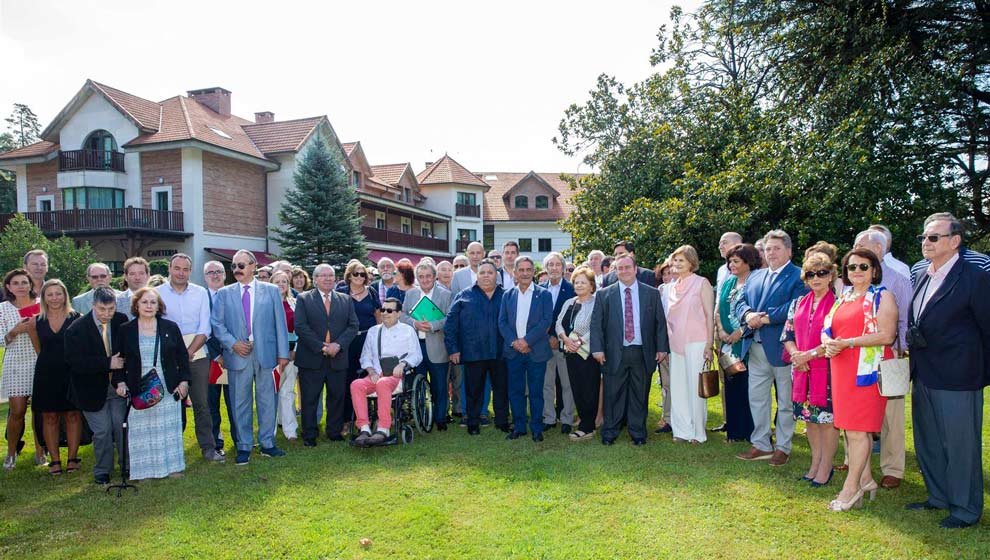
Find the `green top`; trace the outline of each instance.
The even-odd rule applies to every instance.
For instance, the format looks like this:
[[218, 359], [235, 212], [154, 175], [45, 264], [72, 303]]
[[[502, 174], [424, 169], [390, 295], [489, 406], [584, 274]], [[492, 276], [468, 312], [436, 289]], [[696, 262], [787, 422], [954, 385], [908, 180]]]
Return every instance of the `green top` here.
[[[743, 285], [736, 289], [737, 280], [736, 276], [730, 275], [722, 284], [718, 297], [718, 313], [722, 330], [730, 334], [736, 331], [741, 326], [739, 320], [732, 311], [742, 291]], [[741, 339], [731, 346], [731, 350], [734, 355], [740, 356], [742, 351]]]

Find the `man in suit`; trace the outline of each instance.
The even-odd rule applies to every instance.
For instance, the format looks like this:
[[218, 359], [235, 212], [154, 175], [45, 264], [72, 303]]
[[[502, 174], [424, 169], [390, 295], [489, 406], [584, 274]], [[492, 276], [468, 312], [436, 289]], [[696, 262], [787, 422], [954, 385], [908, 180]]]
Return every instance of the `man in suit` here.
[[569, 434], [574, 423], [575, 406], [567, 369], [566, 359], [556, 333], [556, 323], [564, 302], [575, 295], [573, 287], [564, 276], [565, 263], [562, 255], [558, 252], [551, 252], [543, 260], [543, 267], [548, 273], [548, 281], [539, 285], [550, 293], [553, 306], [553, 312], [548, 333], [548, 340], [551, 350], [551, 357], [547, 364], [544, 380], [543, 393], [544, 402], [543, 413], [544, 430], [553, 428], [558, 420], [557, 408], [554, 402], [557, 395], [557, 384], [559, 379], [560, 389], [560, 409], [559, 418], [562, 434]]
[[[448, 407], [448, 390], [447, 375], [449, 360], [444, 341], [444, 328], [451, 301], [451, 293], [436, 282], [436, 268], [432, 262], [423, 260], [416, 266], [415, 273], [419, 286], [407, 291], [402, 307], [401, 321], [413, 327], [417, 332], [423, 358], [416, 370], [422, 374], [428, 374], [432, 395], [434, 421], [438, 430], [443, 431], [447, 429]], [[409, 315], [423, 297], [427, 297], [445, 315], [441, 319], [431, 321], [414, 319]], [[483, 255], [483, 248], [478, 252]]]
[[[636, 256], [634, 250], [634, 246], [632, 242], [623, 239], [615, 244], [613, 250], [613, 262], [617, 261], [620, 257], [629, 256], [635, 260]], [[637, 267], [636, 277], [638, 281], [652, 287], [657, 287], [658, 283], [655, 275], [652, 270], [642, 267]], [[613, 284], [617, 281], [617, 270], [606, 274], [601, 283], [602, 288], [607, 287]]]
[[513, 440], [526, 434], [527, 424], [526, 393], [528, 389], [530, 419], [529, 424], [534, 442], [543, 441], [543, 391], [546, 363], [551, 356], [547, 335], [553, 310], [553, 304], [549, 292], [532, 283], [535, 270], [533, 260], [526, 255], [515, 259], [515, 277], [516, 285], [504, 293], [498, 320], [499, 330], [504, 341], [503, 353], [507, 364], [509, 400], [514, 426], [506, 439]]
[[258, 260], [249, 250], [238, 250], [231, 261], [236, 282], [220, 289], [214, 298], [211, 319], [213, 334], [223, 346], [223, 358], [228, 370], [229, 387], [235, 410], [235, 420], [237, 435], [236, 465], [248, 465], [253, 444], [253, 421], [252, 392], [258, 414], [258, 436], [262, 455], [268, 457], [284, 456], [284, 452], [275, 445], [275, 423], [277, 400], [272, 371], [277, 365], [281, 370], [288, 364], [289, 358], [286, 318], [278, 287], [254, 278]]
[[590, 345], [593, 356], [603, 367], [604, 422], [602, 426], [602, 444], [611, 446], [618, 436], [621, 419], [627, 418], [628, 429], [634, 445], [640, 446], [646, 443], [647, 435], [646, 426], [649, 380], [658, 363], [667, 359], [669, 347], [664, 311], [657, 289], [637, 279], [637, 266], [634, 258], [627, 254], [615, 260], [617, 281], [597, 294], [591, 321], [591, 336]]
[[484, 247], [480, 242], [474, 241], [467, 246], [465, 253], [469, 262], [469, 266], [456, 271], [451, 282], [451, 295], [455, 296], [463, 290], [474, 286], [476, 282], [477, 276], [478, 266], [485, 256]]
[[344, 422], [351, 420], [344, 418], [345, 400], [348, 396], [347, 369], [349, 361], [348, 348], [358, 333], [359, 325], [351, 296], [332, 290], [336, 282], [335, 272], [332, 266], [324, 263], [316, 266], [313, 272], [314, 289], [304, 292], [297, 300], [295, 310], [295, 332], [298, 338], [295, 361], [297, 367], [301, 392], [303, 439], [306, 446], [315, 448], [318, 431], [318, 406], [321, 393], [326, 389], [326, 436], [331, 441], [343, 441], [341, 434]]
[[93, 433], [94, 461], [94, 482], [108, 485], [114, 464], [114, 450], [122, 453], [122, 426], [126, 410], [126, 400], [118, 395], [110, 382], [112, 370], [122, 369], [124, 364], [119, 354], [119, 327], [128, 320], [126, 315], [116, 311], [116, 294], [109, 287], [96, 287], [90, 294], [92, 309], [68, 327], [65, 334], [66, 357], [70, 370], [70, 394], [73, 401], [83, 413]]
[[[789, 235], [781, 230], [771, 230], [763, 239], [767, 268], [753, 271], [734, 310], [744, 328], [744, 337], [742, 341], [742, 359], [748, 357], [750, 407], [754, 423], [750, 450], [736, 456], [744, 460], [769, 460], [772, 466], [782, 466], [788, 462], [795, 425], [792, 408], [791, 395], [792, 384], [791, 369], [782, 359], [781, 335], [791, 301], [807, 293], [807, 288], [801, 278], [801, 269], [790, 262], [792, 254], [792, 244]], [[775, 383], [777, 396], [776, 449], [772, 443], [770, 435], [771, 389]]]
[[[215, 449], [220, 456], [225, 456], [224, 443], [221, 431], [220, 401], [222, 396], [226, 406], [229, 429], [232, 439], [236, 442], [236, 429], [234, 425], [234, 409], [231, 402], [230, 392], [228, 383], [219, 384], [213, 383], [209, 385], [208, 394], [209, 406], [213, 429], [213, 434], [216, 445]], [[225, 270], [222, 263], [214, 259], [204, 264], [203, 272], [210, 303], [210, 312], [212, 317], [213, 303], [218, 291], [224, 286], [225, 276]], [[223, 346], [213, 333], [211, 320], [211, 333], [206, 343], [208, 357], [211, 361], [211, 369], [216, 366], [223, 367]]]
[[72, 308], [82, 314], [88, 313], [93, 308], [93, 295], [96, 288], [103, 287], [109, 287], [112, 276], [109, 268], [105, 263], [97, 262], [89, 265], [86, 274], [91, 289], [77, 296], [72, 299]]
[[912, 414], [916, 454], [928, 494], [926, 501], [906, 505], [909, 510], [944, 509], [950, 514], [941, 521], [942, 528], [960, 528], [975, 525], [982, 515], [984, 494], [981, 441], [983, 402], [983, 388], [990, 383], [990, 369], [987, 364], [990, 352], [990, 275], [964, 259], [960, 252], [964, 231], [961, 223], [950, 213], [937, 213], [927, 218], [921, 240], [922, 252], [929, 265], [917, 278], [912, 300], [908, 341], [910, 350], [910, 367], [914, 384], [912, 392]]

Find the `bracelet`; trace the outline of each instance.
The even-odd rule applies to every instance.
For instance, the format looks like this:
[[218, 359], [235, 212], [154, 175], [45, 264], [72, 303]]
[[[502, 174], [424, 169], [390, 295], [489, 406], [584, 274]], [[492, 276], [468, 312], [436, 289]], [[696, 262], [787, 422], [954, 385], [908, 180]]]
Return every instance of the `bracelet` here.
[[851, 349], [855, 347], [853, 340], [854, 339], [847, 339], [847, 341], [849, 344], [849, 348]]

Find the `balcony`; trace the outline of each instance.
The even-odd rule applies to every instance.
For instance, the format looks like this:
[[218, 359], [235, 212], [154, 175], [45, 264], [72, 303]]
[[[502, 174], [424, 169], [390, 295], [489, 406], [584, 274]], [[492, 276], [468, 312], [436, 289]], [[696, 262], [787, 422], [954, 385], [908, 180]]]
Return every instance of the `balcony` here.
[[[54, 236], [65, 234], [73, 236], [93, 236], [119, 234], [143, 234], [158, 237], [187, 237], [193, 234], [185, 232], [182, 212], [157, 210], [130, 207], [126, 208], [96, 209], [79, 209], [22, 213], [26, 219], [40, 228], [45, 235]], [[0, 214], [0, 230], [4, 229], [14, 214]]]
[[92, 170], [97, 171], [106, 171], [125, 172], [124, 161], [124, 156], [123, 152], [85, 149], [59, 152], [59, 172]]
[[448, 243], [446, 239], [440, 239], [411, 234], [368, 226], [362, 226], [362, 233], [369, 242], [415, 248], [446, 253], [448, 252]]
[[480, 205], [456, 203], [455, 210], [456, 216], [475, 217], [480, 219], [481, 213], [481, 209]]

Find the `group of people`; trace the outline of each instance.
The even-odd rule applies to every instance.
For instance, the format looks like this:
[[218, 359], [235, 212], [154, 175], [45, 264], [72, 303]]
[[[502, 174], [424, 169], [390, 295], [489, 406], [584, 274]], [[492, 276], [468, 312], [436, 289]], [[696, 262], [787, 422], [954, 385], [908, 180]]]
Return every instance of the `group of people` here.
[[[1, 394], [10, 400], [5, 468], [15, 467], [28, 406], [44, 420], [35, 460], [47, 457], [51, 475], [80, 469], [78, 450], [84, 423], [93, 433], [95, 482], [107, 483], [122, 442], [120, 426], [128, 413], [129, 477], [135, 479], [177, 476], [184, 470], [185, 401], [191, 404], [197, 442], [205, 461], [225, 462], [219, 402], [224, 398], [238, 466], [248, 464], [256, 444], [264, 457], [285, 455], [275, 442], [278, 424], [286, 437], [316, 447], [324, 412], [326, 438], [362, 446], [383, 445], [393, 438], [391, 406], [369, 413], [368, 394], [391, 395], [410, 370], [429, 379], [435, 425], [440, 432], [459, 418], [471, 436], [492, 423], [512, 441], [527, 436], [538, 442], [555, 426], [573, 442], [596, 438], [612, 446], [625, 428], [634, 446], [646, 445], [650, 386], [655, 370], [660, 372], [662, 414], [655, 433], [670, 432], [675, 442], [704, 444], [710, 431], [725, 431], [727, 440], [751, 443], [737, 458], [780, 466], [789, 462], [796, 421], [805, 422], [812, 461], [801, 480], [817, 488], [830, 484], [836, 470], [847, 470], [846, 479], [828, 509], [847, 512], [882, 487], [896, 489], [904, 475], [904, 399], [882, 397], [876, 383], [884, 361], [911, 354], [915, 448], [928, 491], [927, 499], [908, 508], [948, 510], [944, 528], [976, 524], [982, 513], [981, 423], [983, 387], [990, 382], [985, 356], [990, 350], [990, 305], [981, 295], [990, 285], [990, 259], [964, 247], [962, 224], [948, 213], [931, 215], [919, 239], [925, 259], [910, 269], [891, 255], [891, 231], [875, 225], [857, 235], [845, 256], [831, 243], [819, 242], [806, 250], [800, 267], [792, 262], [792, 238], [775, 229], [752, 245], [731, 231], [722, 236], [718, 249], [725, 259], [714, 284], [700, 274], [698, 250], [685, 244], [652, 270], [639, 265], [631, 241], [616, 242], [611, 257], [594, 250], [576, 267], [554, 251], [538, 265], [513, 242], [487, 253], [477, 241], [450, 262], [381, 259], [374, 270], [352, 259], [339, 282], [333, 266], [320, 263], [311, 274], [282, 260], [261, 269], [251, 251], [235, 252], [230, 267], [234, 282], [225, 286], [226, 269], [218, 260], [203, 264], [205, 287], [190, 282], [193, 258], [179, 252], [170, 259], [168, 276], [151, 287], [148, 262], [136, 256], [123, 264], [125, 292], [112, 290], [108, 266], [95, 262], [86, 273], [92, 289], [72, 299], [62, 281], [47, 278], [47, 255], [38, 250], [25, 255], [25, 266], [6, 273], [0, 323], [5, 348]], [[745, 364], [722, 372], [724, 425], [709, 431], [706, 401], [699, 392], [699, 375], [720, 362]], [[870, 457], [876, 436], [880, 436], [882, 481], [873, 479]], [[834, 467], [840, 436], [845, 438], [846, 461]], [[64, 471], [59, 452], [62, 429], [69, 446]], [[297, 384], [301, 411], [301, 435], [296, 420]]]

